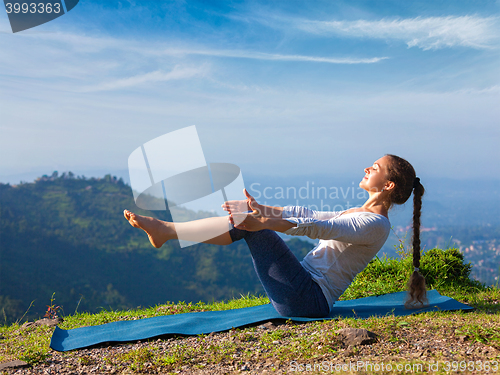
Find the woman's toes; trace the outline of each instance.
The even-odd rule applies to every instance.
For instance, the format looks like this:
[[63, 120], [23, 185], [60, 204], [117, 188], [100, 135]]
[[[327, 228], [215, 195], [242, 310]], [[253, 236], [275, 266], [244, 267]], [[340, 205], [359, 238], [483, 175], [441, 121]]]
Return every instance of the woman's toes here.
[[130, 225], [131, 225], [136, 228], [142, 228], [137, 220], [137, 218], [135, 214], [129, 211], [125, 210], [124, 213], [125, 218], [129, 221]]
[[128, 220], [130, 220], [130, 216], [131, 212], [127, 210], [124, 210], [123, 213], [124, 213], [124, 217]]
[[158, 220], [134, 214], [134, 213], [124, 209], [124, 214], [125, 218], [129, 221], [130, 225], [136, 228], [139, 228], [145, 231], [148, 236], [150, 241], [154, 247], [158, 248], [162, 246], [163, 244], [169, 238], [163, 238], [160, 226]]

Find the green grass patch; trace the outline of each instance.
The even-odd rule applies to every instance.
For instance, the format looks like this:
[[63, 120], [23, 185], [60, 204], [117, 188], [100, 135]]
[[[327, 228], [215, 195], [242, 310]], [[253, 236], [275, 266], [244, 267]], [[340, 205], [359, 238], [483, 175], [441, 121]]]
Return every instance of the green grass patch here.
[[[172, 344], [167, 352], [156, 346], [134, 347], [122, 354], [106, 357], [107, 364], [138, 373], [156, 370], [163, 373], [179, 370], [183, 365], [201, 369], [207, 366], [222, 363], [245, 363], [249, 361], [307, 361], [336, 356], [345, 351], [334, 331], [344, 327], [365, 328], [379, 334], [388, 345], [392, 345], [385, 355], [397, 355], [409, 345], [408, 335], [418, 331], [420, 338], [450, 336], [455, 339], [492, 346], [500, 351], [500, 334], [498, 314], [500, 310], [500, 289], [492, 287], [486, 287], [469, 278], [471, 268], [470, 264], [464, 264], [462, 254], [456, 249], [431, 249], [422, 256], [421, 270], [426, 278], [429, 288], [435, 288], [441, 293], [470, 304], [477, 308], [473, 313], [455, 312], [434, 312], [402, 317], [390, 315], [380, 318], [358, 319], [350, 318], [321, 322], [312, 322], [298, 326], [291, 322], [270, 330], [251, 328], [230, 331], [225, 340], [214, 340], [213, 336], [203, 335], [196, 337], [196, 345]], [[269, 302], [266, 297], [246, 295], [240, 298], [222, 302], [204, 303], [171, 302], [151, 307], [122, 311], [102, 311], [97, 314], [79, 313], [65, 317], [60, 327], [66, 329], [102, 324], [122, 320], [133, 320], [158, 316], [200, 311], [226, 310], [261, 305]], [[351, 299], [405, 290], [407, 281], [412, 270], [411, 258], [402, 253], [401, 259], [375, 258], [345, 292], [341, 299]], [[20, 358], [34, 366], [47, 360], [51, 355], [49, 344], [53, 328], [15, 324], [0, 326], [0, 334], [3, 338], [0, 348], [0, 363]], [[81, 356], [78, 363], [82, 366], [93, 365], [93, 358]], [[352, 355], [356, 355], [358, 349], [354, 349]]]
[[[450, 248], [445, 250], [439, 249], [430, 249], [422, 255], [420, 270], [425, 277], [428, 289], [436, 289], [441, 293], [461, 301], [477, 305], [481, 305], [481, 300], [473, 297], [479, 293], [494, 294], [498, 295], [498, 289], [487, 287], [475, 280], [470, 279], [470, 274], [472, 267], [469, 263], [464, 263], [463, 255], [457, 248]], [[385, 257], [381, 258], [377, 257], [370, 262], [363, 272], [357, 275], [353, 282], [340, 298], [346, 300], [397, 292], [406, 290], [408, 281], [413, 271], [412, 258], [408, 253], [401, 253], [401, 258], [397, 259]]]

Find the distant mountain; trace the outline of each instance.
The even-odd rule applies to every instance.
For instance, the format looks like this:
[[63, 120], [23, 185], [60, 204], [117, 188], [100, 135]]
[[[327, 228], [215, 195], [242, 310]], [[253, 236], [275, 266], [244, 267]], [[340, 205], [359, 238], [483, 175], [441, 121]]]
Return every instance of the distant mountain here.
[[[176, 241], [171, 241], [159, 249], [153, 249], [144, 233], [131, 227], [121, 215], [124, 208], [135, 209], [132, 191], [122, 180], [108, 175], [100, 179], [86, 179], [69, 174], [44, 176], [33, 183], [14, 185], [0, 184], [0, 319], [14, 320], [21, 317], [34, 300], [28, 316], [43, 315], [54, 292], [56, 305], [61, 305], [66, 313], [104, 309], [122, 309], [153, 305], [169, 301], [208, 301], [226, 299], [248, 293], [263, 294], [263, 290], [254, 272], [247, 246], [243, 241], [225, 247], [201, 244], [181, 249]], [[310, 244], [297, 239], [289, 243], [300, 258], [311, 248]], [[136, 212], [166, 219], [166, 213], [141, 211], [135, 208]], [[196, 218], [196, 213], [186, 212], [187, 217]]]

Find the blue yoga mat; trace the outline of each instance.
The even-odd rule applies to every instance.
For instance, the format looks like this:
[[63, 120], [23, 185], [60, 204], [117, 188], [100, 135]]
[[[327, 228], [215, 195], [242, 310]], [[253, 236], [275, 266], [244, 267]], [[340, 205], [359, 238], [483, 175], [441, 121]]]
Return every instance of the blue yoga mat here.
[[94, 326], [65, 330], [56, 327], [52, 337], [50, 347], [58, 351], [66, 351], [84, 348], [104, 343], [138, 341], [165, 335], [194, 335], [225, 331], [230, 329], [273, 320], [290, 320], [300, 322], [334, 319], [341, 317], [368, 318], [374, 316], [381, 316], [392, 315], [401, 316], [432, 311], [469, 310], [473, 308], [446, 296], [442, 296], [435, 290], [428, 291], [429, 306], [421, 309], [409, 310], [404, 308], [404, 302], [406, 298], [406, 292], [401, 292], [353, 300], [337, 301], [329, 316], [324, 318], [283, 317], [278, 314], [270, 304], [238, 309], [219, 311], [196, 312], [173, 315], [169, 315], [130, 321], [120, 321]]

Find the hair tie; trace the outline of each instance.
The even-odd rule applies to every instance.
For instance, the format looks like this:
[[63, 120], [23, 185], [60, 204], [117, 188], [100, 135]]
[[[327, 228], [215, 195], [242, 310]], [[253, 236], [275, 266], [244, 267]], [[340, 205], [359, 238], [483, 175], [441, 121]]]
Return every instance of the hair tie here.
[[420, 178], [418, 177], [417, 176], [414, 180], [413, 185], [413, 189], [417, 188], [420, 184]]
[[419, 272], [419, 268], [418, 267], [414, 267], [414, 271]]

